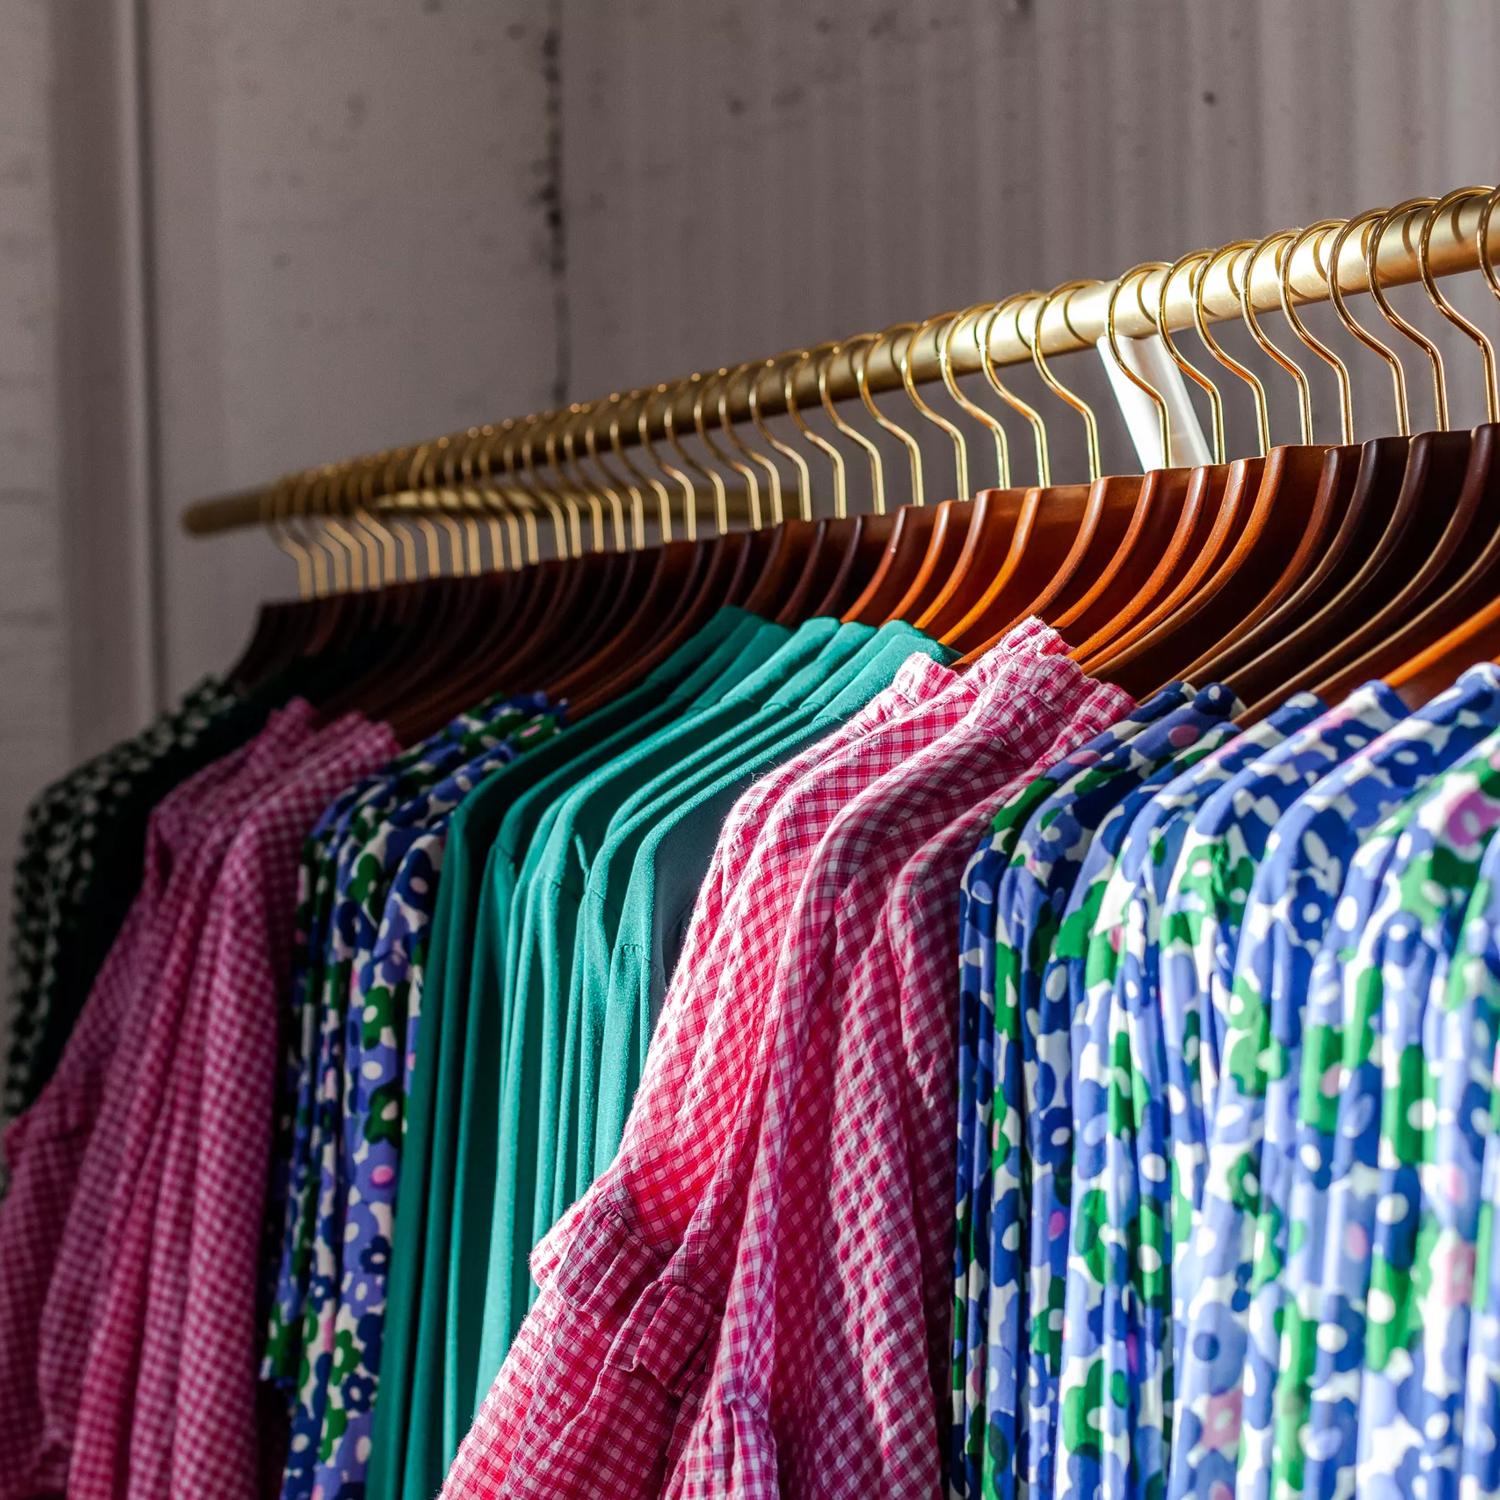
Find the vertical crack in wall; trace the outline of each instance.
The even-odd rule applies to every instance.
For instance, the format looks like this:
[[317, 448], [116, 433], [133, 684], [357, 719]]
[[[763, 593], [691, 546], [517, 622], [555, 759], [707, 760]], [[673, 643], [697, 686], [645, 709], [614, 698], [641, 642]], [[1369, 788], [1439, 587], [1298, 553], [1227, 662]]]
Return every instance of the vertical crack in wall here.
[[542, 44], [542, 59], [545, 90], [545, 174], [540, 196], [548, 232], [548, 268], [552, 283], [554, 322], [554, 364], [551, 397], [555, 407], [566, 403], [571, 385], [572, 336], [568, 278], [568, 246], [563, 174], [564, 132], [564, 106], [562, 80], [562, 0], [550, 0], [547, 25]]

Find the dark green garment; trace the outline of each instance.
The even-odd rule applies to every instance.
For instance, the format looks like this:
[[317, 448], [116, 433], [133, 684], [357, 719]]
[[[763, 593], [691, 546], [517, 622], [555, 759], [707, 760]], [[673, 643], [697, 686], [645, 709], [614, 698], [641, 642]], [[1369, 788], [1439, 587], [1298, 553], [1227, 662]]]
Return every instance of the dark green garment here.
[[[450, 1252], [460, 1275], [470, 1268], [460, 1252], [488, 1234], [493, 1190], [501, 1031], [498, 990], [471, 984], [477, 945], [491, 939], [478, 922], [487, 862], [502, 825], [536, 787], [571, 783], [606, 744], [638, 735], [665, 704], [669, 711], [682, 684], [750, 617], [728, 608], [717, 615], [634, 690], [491, 775], [456, 809], [450, 829], [430, 941], [423, 1011], [423, 1045], [418, 1050], [406, 1112], [400, 1211], [396, 1216], [381, 1377], [367, 1487], [370, 1500], [431, 1496], [439, 1488], [460, 1436], [472, 1418], [473, 1360], [453, 1379], [448, 1323]], [[483, 1292], [483, 1256], [477, 1284], [455, 1287], [452, 1302], [473, 1307]], [[471, 1181], [465, 1199], [473, 1220], [458, 1213], [461, 1164]]]
[[780, 704], [772, 732], [746, 743], [740, 760], [682, 786], [663, 781], [613, 841], [609, 855], [595, 861], [582, 926], [593, 941], [589, 974], [581, 988], [574, 1033], [578, 1066], [570, 1102], [576, 1114], [561, 1144], [565, 1187], [553, 1204], [556, 1219], [615, 1155], [665, 989], [725, 817], [752, 782], [836, 730], [892, 683], [903, 662], [916, 652], [946, 662], [953, 653], [905, 624], [883, 628], [850, 666], [821, 687], [800, 711]]
[[741, 663], [676, 722], [594, 773], [562, 800], [526, 860], [511, 911], [516, 963], [508, 966], [506, 1068], [501, 1094], [501, 1139], [476, 1391], [485, 1392], [534, 1294], [526, 1251], [551, 1220], [536, 1221], [537, 1203], [550, 1203], [550, 1181], [545, 1198], [538, 1195], [539, 1172], [552, 1173], [564, 1028], [563, 1009], [568, 996], [576, 916], [587, 873], [616, 809], [631, 793], [704, 745], [750, 721], [771, 695], [818, 654], [838, 630], [837, 620], [809, 621], [789, 636], [781, 627], [763, 627], [780, 638], [757, 664]]

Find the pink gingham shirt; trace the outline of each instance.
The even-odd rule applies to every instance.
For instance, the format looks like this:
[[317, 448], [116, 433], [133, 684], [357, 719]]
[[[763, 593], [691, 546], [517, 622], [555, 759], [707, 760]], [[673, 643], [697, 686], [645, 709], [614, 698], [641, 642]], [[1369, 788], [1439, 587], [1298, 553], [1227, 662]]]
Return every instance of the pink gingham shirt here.
[[61, 1493], [66, 1486], [99, 1284], [103, 1280], [107, 1227], [125, 1145], [126, 1121], [147, 1043], [145, 1021], [135, 1013], [137, 995], [162, 974], [184, 911], [214, 874], [248, 800], [311, 733], [312, 709], [296, 701], [273, 716], [251, 745], [207, 767], [163, 800], [149, 822], [142, 886], [80, 1015], [55, 1074], [31, 1108], [11, 1124], [4, 1139], [12, 1186], [0, 1208], [0, 1482], [0, 1500], [23, 1500], [40, 1493]]
[[303, 837], [333, 795], [396, 753], [391, 730], [352, 715], [322, 730], [244, 816], [212, 889], [189, 919], [201, 927], [196, 962], [180, 997], [157, 990], [151, 1022], [171, 1026], [166, 1084], [144, 1155], [121, 1181], [111, 1218], [107, 1291], [91, 1340], [69, 1481], [73, 1500], [209, 1495], [253, 1500], [259, 1489], [258, 1439], [255, 1425], [257, 1268], [278, 1055], [278, 1005], [287, 988], [298, 854]]
[[[698, 977], [702, 994], [670, 996], [620, 1158], [540, 1248], [533, 1263], [544, 1290], [449, 1476], [445, 1494], [656, 1494], [667, 1475], [682, 1493], [763, 1492], [770, 1415], [738, 1407], [731, 1377], [752, 1389], [755, 1361], [788, 1356], [779, 1328], [770, 1348], [741, 1343], [741, 1330], [764, 1322], [780, 1195], [790, 1179], [810, 1170], [804, 1133], [790, 1125], [823, 1109], [823, 1137], [851, 1113], [851, 1101], [817, 1092], [835, 1078], [833, 1048], [842, 1022], [867, 1076], [874, 1053], [858, 1046], [863, 1010], [807, 1028], [868, 942], [901, 857], [972, 799], [975, 775], [1022, 775], [1053, 747], [1082, 712], [1092, 685], [1061, 658], [1062, 642], [1039, 624], [1027, 623], [963, 679], [929, 663], [922, 669], [941, 689], [924, 707], [871, 734], [839, 766], [789, 793], [756, 848], [762, 883], [742, 891], [726, 918], [738, 929], [719, 974]], [[936, 1452], [924, 1340], [919, 1340], [923, 1425]], [[862, 1278], [841, 1270], [832, 1298], [861, 1297]], [[909, 1419], [881, 1408], [878, 1446]], [[835, 1202], [847, 1218], [862, 1185], [843, 1183]], [[798, 1213], [787, 1222], [822, 1232]]]

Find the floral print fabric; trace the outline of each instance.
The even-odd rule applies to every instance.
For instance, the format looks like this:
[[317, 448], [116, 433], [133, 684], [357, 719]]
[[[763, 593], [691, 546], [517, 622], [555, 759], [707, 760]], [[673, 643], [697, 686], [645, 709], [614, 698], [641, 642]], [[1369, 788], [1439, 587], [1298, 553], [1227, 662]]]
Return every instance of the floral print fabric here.
[[283, 1122], [290, 1161], [282, 1182], [282, 1239], [265, 1372], [292, 1390], [291, 1443], [283, 1487], [285, 1498], [361, 1494], [370, 1445], [400, 1155], [404, 1102], [420, 1021], [421, 976], [448, 821], [461, 799], [485, 776], [556, 731], [557, 714], [538, 696], [496, 702], [463, 717], [339, 799], [312, 833], [304, 852], [299, 889], [303, 963], [293, 991], [292, 1049], [285, 1069]]

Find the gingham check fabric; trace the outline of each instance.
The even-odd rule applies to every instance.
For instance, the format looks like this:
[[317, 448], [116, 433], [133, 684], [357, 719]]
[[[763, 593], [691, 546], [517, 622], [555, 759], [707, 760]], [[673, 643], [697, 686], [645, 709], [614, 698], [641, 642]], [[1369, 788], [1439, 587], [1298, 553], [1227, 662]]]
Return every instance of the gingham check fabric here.
[[[539, 1250], [534, 1264], [544, 1291], [450, 1475], [447, 1494], [656, 1494], [667, 1472], [684, 1494], [720, 1493], [721, 1479], [699, 1469], [718, 1457], [715, 1443], [702, 1450], [704, 1375], [741, 1369], [736, 1358], [725, 1364], [718, 1322], [737, 1247], [742, 1258], [757, 1242], [741, 1237], [774, 1228], [774, 1218], [744, 1221], [747, 1202], [764, 1215], [785, 1181], [785, 1134], [767, 1143], [765, 1129], [794, 1115], [799, 1058], [832, 1054], [809, 1043], [804, 1028], [814, 997], [845, 987], [851, 958], [869, 939], [901, 856], [965, 805], [984, 766], [1024, 771], [1058, 739], [1085, 679], [1059, 661], [1060, 640], [1030, 623], [959, 683], [943, 668], [925, 669], [950, 685], [925, 707], [869, 737], [800, 800], [795, 787], [756, 846], [761, 882], [742, 889], [728, 914], [736, 936], [699, 995], [670, 995], [620, 1157], [605, 1178]], [[971, 764], [954, 756], [956, 730], [970, 709]], [[860, 1276], [840, 1268], [841, 1294], [863, 1301]], [[923, 1409], [931, 1429], [933, 1398], [923, 1359]], [[747, 1325], [757, 1316], [752, 1298], [742, 1312]]]
[[[708, 1387], [665, 1493], [685, 1497], [932, 1495], [941, 1493], [940, 1407], [947, 1376], [952, 1184], [954, 924], [957, 884], [975, 825], [959, 840], [952, 826], [984, 790], [1018, 790], [1039, 767], [1094, 734], [1130, 706], [1128, 695], [1089, 680], [1066, 656], [1038, 653], [1029, 663], [1018, 653], [990, 683], [961, 725], [851, 803], [823, 840], [799, 896], [796, 924], [782, 949], [771, 1005], [776, 1024], [765, 1065], [765, 1099], [741, 1225], [708, 1229], [739, 1241]], [[938, 899], [945, 918], [930, 924], [927, 943], [909, 931], [917, 895]], [[677, 1267], [692, 1276], [708, 1256], [679, 1251]], [[736, 1192], [748, 1169], [737, 1161], [729, 1166]], [[894, 920], [893, 942], [880, 942], [880, 924]]]
[[181, 915], [205, 881], [211, 882], [248, 799], [310, 733], [312, 710], [295, 702], [271, 718], [252, 744], [205, 769], [161, 802], [150, 822], [142, 888], [89, 996], [58, 1069], [32, 1107], [10, 1125], [4, 1140], [12, 1187], [0, 1209], [0, 1484], [0, 1500], [63, 1492], [66, 1483], [114, 1187], [119, 1178], [130, 1103], [147, 1047], [146, 1025], [135, 1013], [136, 996], [163, 975]]
[[302, 839], [331, 796], [398, 750], [390, 729], [352, 716], [318, 733], [280, 784], [247, 811], [206, 904], [197, 961], [177, 1017], [167, 1088], [140, 1172], [122, 1179], [112, 1220], [106, 1302], [94, 1328], [69, 1480], [71, 1497], [256, 1496], [259, 1480], [255, 1419], [257, 1270], [278, 1058], [278, 1013], [288, 984], [297, 859]]

